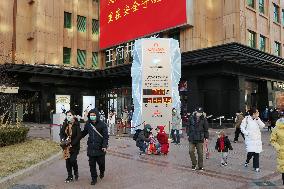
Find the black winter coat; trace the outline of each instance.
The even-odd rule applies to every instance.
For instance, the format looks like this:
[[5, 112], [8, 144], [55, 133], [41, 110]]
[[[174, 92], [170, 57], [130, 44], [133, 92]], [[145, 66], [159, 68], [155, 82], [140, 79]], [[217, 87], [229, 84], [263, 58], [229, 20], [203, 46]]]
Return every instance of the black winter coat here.
[[[81, 138], [85, 137], [88, 133], [89, 135], [87, 143], [87, 155], [90, 156], [101, 156], [105, 155], [105, 152], [103, 152], [102, 148], [107, 148], [108, 146], [108, 138], [109, 140], [108, 130], [106, 124], [100, 120], [100, 117], [98, 111], [96, 111], [97, 120], [96, 120], [95, 124], [89, 120], [87, 122], [85, 125], [84, 129], [81, 133]], [[103, 138], [92, 128], [95, 127], [99, 133], [103, 136]]]
[[195, 115], [190, 118], [189, 123], [187, 127], [189, 128], [187, 128], [188, 134], [187, 132], [189, 142], [194, 143], [203, 143], [204, 141], [204, 139], [208, 139], [209, 138], [208, 125], [207, 119], [202, 115], [203, 116], [200, 116], [199, 120], [197, 123], [197, 118]]
[[[77, 119], [76, 119], [72, 126], [71, 144], [70, 152], [73, 153], [77, 153], [78, 155], [80, 148], [80, 132], [81, 134], [80, 124]], [[60, 133], [60, 137], [61, 141], [63, 138], [64, 140], [68, 137], [65, 131], [68, 125], [68, 124], [67, 120], [65, 120], [62, 127], [61, 126]]]
[[150, 132], [147, 132], [144, 128], [138, 135], [136, 142], [136, 146], [138, 147], [142, 146], [144, 142], [150, 142], [149, 135], [150, 137]]
[[[230, 140], [229, 141], [228, 136], [225, 136], [224, 141], [224, 148], [223, 152], [228, 152], [228, 150], [233, 150]], [[219, 151], [217, 152], [221, 152], [220, 145], [220, 141], [221, 141], [219, 137], [216, 142], [215, 149]]]

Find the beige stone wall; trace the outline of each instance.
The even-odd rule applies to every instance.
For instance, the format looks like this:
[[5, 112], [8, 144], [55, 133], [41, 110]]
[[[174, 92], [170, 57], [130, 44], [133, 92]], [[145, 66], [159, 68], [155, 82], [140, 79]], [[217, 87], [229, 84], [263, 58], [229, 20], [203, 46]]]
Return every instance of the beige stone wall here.
[[[30, 0], [17, 0], [16, 29], [16, 63], [39, 64], [63, 64], [63, 47], [67, 47], [72, 48], [71, 66], [77, 66], [77, 49], [86, 50], [87, 54], [86, 61], [86, 68], [90, 68], [92, 65], [92, 52], [98, 52], [98, 36], [92, 34], [92, 19], [98, 19], [98, 4], [92, 0], [34, 0], [34, 3], [29, 4]], [[12, 46], [13, 14], [13, 0], [0, 0], [0, 41], [1, 47], [0, 52], [0, 56], [5, 58], [1, 58], [0, 63], [12, 62], [11, 56]], [[77, 15], [84, 16], [87, 18], [87, 32], [77, 32]], [[64, 11], [72, 13], [72, 29], [64, 29]]]
[[[86, 68], [90, 68], [92, 64], [92, 52], [99, 52], [98, 43], [98, 36], [92, 34], [92, 19], [98, 19], [98, 2], [91, 0], [35, 0], [29, 4], [30, 0], [17, 0], [16, 27], [16, 63], [41, 64], [63, 64], [63, 47], [67, 47], [72, 48], [71, 66], [77, 66], [77, 49], [83, 50], [87, 50], [87, 57]], [[258, 0], [255, 0], [255, 10], [246, 5], [246, 0], [194, 0], [194, 26], [189, 28], [182, 28], [180, 33], [181, 47], [182, 52], [219, 45], [232, 42], [238, 42], [246, 45], [248, 40], [248, 29], [257, 33], [257, 48], [259, 48], [259, 38], [260, 34], [267, 37], [267, 43], [266, 50], [270, 53], [274, 53], [274, 41], [280, 42], [282, 47], [282, 57], [284, 54], [284, 30], [282, 18], [282, 9], [284, 9], [284, 1], [280, 0], [265, 0], [265, 14], [260, 14], [258, 7]], [[0, 63], [12, 62], [13, 15], [13, 10], [14, 0], [0, 0]], [[87, 32], [77, 32], [77, 15], [84, 16], [87, 18]], [[64, 29], [64, 11], [72, 13], [72, 29]], [[280, 23], [273, 22], [273, 3], [280, 5]], [[99, 57], [100, 63], [100, 68], [104, 68], [104, 52], [101, 52]]]
[[[183, 52], [219, 45], [232, 42], [238, 42], [247, 45], [248, 43], [248, 30], [254, 31], [256, 34], [256, 47], [259, 48], [260, 35], [266, 36], [266, 52], [274, 54], [274, 41], [281, 43], [282, 57], [284, 56], [284, 28], [282, 14], [282, 9], [284, 9], [284, 1], [278, 0], [265, 0], [265, 14], [260, 13], [259, 8], [259, 1], [255, 0], [255, 9], [249, 7], [246, 0], [199, 0], [195, 1], [194, 10], [194, 26], [190, 28], [181, 30], [181, 50]], [[280, 17], [280, 23], [273, 22], [274, 15], [273, 12], [273, 3], [277, 4], [281, 8], [279, 9]]]
[[4, 62], [11, 62], [12, 58], [12, 41], [13, 21], [13, 2], [12, 0], [10, 1], [2, 0], [4, 1], [0, 1], [0, 47], [0, 64]]

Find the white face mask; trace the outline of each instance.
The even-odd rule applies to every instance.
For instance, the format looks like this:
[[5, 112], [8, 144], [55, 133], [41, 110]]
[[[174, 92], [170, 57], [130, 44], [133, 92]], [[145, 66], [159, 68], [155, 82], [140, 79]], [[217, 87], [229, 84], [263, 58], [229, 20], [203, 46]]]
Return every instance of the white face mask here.
[[68, 122], [69, 120], [69, 122], [73, 120], [73, 116], [72, 115], [68, 115], [66, 118]]

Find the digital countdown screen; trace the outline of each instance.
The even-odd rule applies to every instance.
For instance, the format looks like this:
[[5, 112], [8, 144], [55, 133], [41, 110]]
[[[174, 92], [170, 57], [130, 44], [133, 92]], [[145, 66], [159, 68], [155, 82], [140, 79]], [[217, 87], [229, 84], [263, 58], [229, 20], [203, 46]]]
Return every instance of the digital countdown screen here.
[[172, 28], [192, 24], [192, 17], [193, 13], [192, 0], [100, 0], [100, 34], [99, 43], [100, 49], [105, 49], [116, 45], [148, 35]]

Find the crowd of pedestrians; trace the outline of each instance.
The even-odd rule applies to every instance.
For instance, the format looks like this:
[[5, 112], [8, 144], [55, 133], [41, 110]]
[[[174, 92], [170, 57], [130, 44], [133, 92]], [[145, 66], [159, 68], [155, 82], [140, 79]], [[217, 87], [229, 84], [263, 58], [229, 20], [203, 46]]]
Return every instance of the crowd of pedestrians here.
[[[104, 112], [93, 109], [87, 113], [87, 120], [84, 129], [81, 131], [79, 122], [72, 110], [66, 112], [66, 118], [60, 131], [61, 145], [63, 152], [63, 156], [66, 162], [67, 177], [65, 181], [66, 183], [79, 179], [79, 171], [77, 159], [80, 149], [80, 140], [89, 134], [87, 144], [87, 155], [89, 158], [89, 164], [92, 182], [90, 184], [95, 185], [98, 177], [103, 180], [105, 172], [105, 156], [107, 152], [109, 135], [115, 135], [116, 129], [116, 112], [112, 109], [106, 118]], [[236, 116], [234, 121], [235, 131], [233, 142], [238, 143], [240, 133], [244, 141], [245, 146], [247, 153], [244, 163], [245, 168], [249, 166], [252, 158], [253, 160], [252, 166], [256, 172], [260, 172], [260, 163], [259, 161], [262, 150], [261, 130], [267, 125], [270, 132], [271, 130], [271, 144], [275, 147], [277, 154], [278, 169], [282, 176], [284, 184], [284, 113], [276, 109], [270, 110], [267, 107], [261, 114], [256, 108], [252, 108], [244, 114], [240, 111], [236, 112]], [[188, 138], [189, 146], [189, 156], [191, 160], [192, 170], [197, 170], [204, 171], [204, 166], [203, 162], [204, 156], [204, 144], [208, 144], [209, 134], [209, 125], [205, 114], [202, 107], [198, 107], [192, 114], [186, 113], [187, 120], [185, 126], [186, 133]], [[164, 126], [157, 126], [156, 132], [153, 132], [152, 125], [146, 124], [143, 129], [137, 129], [133, 137], [139, 150], [141, 155], [149, 154], [153, 154], [157, 155], [162, 154], [167, 155], [169, 152], [169, 141]], [[224, 130], [219, 132], [215, 147], [216, 151], [220, 153], [220, 166], [228, 166], [229, 150], [233, 150], [233, 147], [228, 136], [226, 135]], [[174, 107], [172, 110], [172, 119], [170, 137], [173, 144], [180, 145], [180, 135], [183, 129], [181, 115]], [[122, 113], [122, 124], [128, 124], [131, 113], [125, 108]], [[96, 164], [99, 168], [99, 174], [97, 173]], [[155, 137], [154, 133], [158, 133]]]

